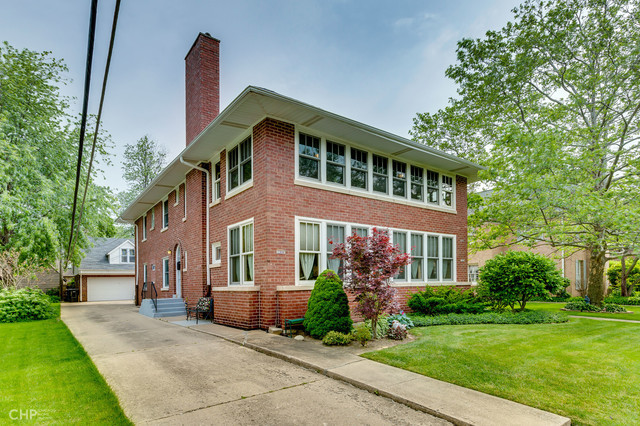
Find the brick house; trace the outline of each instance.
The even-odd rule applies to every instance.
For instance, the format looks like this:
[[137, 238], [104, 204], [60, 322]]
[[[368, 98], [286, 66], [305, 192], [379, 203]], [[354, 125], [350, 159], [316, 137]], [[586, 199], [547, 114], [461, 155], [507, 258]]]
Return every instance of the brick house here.
[[368, 234], [373, 227], [388, 229], [395, 243], [413, 254], [413, 263], [394, 282], [403, 304], [409, 292], [428, 285], [467, 285], [467, 183], [475, 180], [479, 166], [459, 158], [262, 88], [249, 86], [219, 113], [219, 41], [201, 32], [186, 57], [186, 147], [121, 215], [120, 220], [136, 225], [138, 302], [144, 283], [154, 283], [160, 298], [187, 298], [189, 305], [205, 294], [213, 297], [215, 322], [243, 328], [266, 328], [303, 315], [316, 277], [326, 268], [340, 268], [336, 260], [330, 258], [329, 236], [338, 241], [353, 233]]

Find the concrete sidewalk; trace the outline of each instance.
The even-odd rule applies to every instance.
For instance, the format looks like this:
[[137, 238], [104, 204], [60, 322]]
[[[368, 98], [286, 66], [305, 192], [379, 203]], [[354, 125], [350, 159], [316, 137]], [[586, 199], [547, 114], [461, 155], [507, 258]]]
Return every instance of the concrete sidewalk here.
[[323, 346], [320, 342], [308, 339], [299, 341], [257, 330], [245, 331], [210, 323], [202, 323], [198, 325], [181, 324], [193, 330], [209, 334], [246, 347], [316, 371], [329, 377], [340, 380], [422, 411], [458, 424], [481, 425], [571, 425], [570, 419], [531, 407], [438, 380], [359, 357], [355, 348], [331, 347]]

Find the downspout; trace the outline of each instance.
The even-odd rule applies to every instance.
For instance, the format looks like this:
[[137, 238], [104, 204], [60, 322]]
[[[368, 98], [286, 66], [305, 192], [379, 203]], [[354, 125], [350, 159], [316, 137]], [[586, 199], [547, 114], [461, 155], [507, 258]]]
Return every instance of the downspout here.
[[194, 164], [187, 162], [181, 154], [179, 159], [181, 163], [192, 168], [203, 172], [206, 176], [206, 186], [207, 190], [206, 205], [206, 257], [205, 264], [206, 278], [207, 284], [209, 291], [211, 286], [210, 273], [209, 267], [210, 257], [210, 206], [209, 208], [211, 194], [210, 187], [210, 172], [206, 169]]
[[137, 223], [134, 223], [134, 238], [135, 244], [134, 242], [135, 254], [135, 288], [136, 292], [135, 297], [135, 305], [138, 306], [139, 304], [139, 293], [138, 270], [139, 266], [138, 257], [138, 227]]

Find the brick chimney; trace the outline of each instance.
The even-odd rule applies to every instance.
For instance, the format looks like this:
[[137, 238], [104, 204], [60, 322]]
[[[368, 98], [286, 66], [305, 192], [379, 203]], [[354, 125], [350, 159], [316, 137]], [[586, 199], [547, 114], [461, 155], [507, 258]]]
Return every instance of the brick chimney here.
[[185, 58], [186, 96], [186, 144], [189, 145], [194, 139], [219, 113], [219, 40], [214, 38], [208, 33], [200, 33]]

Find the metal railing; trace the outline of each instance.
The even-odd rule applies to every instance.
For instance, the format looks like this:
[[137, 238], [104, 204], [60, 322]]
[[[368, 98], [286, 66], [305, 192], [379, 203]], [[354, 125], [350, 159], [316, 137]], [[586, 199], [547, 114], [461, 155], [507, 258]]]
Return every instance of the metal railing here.
[[154, 282], [151, 282], [151, 299], [154, 305], [155, 310], [157, 313], [157, 303], [158, 295], [155, 284]]

